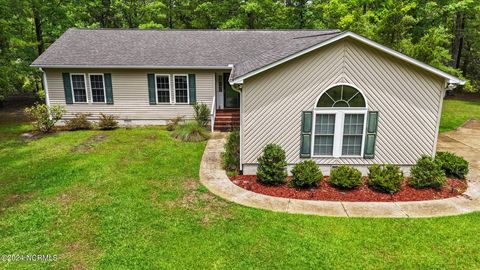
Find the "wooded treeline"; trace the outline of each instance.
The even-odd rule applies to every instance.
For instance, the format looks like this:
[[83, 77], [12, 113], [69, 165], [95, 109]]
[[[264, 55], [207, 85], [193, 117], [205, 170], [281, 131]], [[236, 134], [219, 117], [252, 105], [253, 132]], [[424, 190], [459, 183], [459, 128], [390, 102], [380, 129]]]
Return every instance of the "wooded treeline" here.
[[156, 28], [261, 29], [265, 28], [278, 29], [313, 28], [350, 30], [446, 71], [468, 79], [466, 90], [478, 92], [480, 81], [480, 0], [442, 0], [438, 1], [418, 0], [303, 0], [299, 1], [287, 0], [212, 0], [208, 1], [194, 0], [91, 0], [0, 0], [0, 98], [16, 91], [37, 91], [41, 89], [41, 75], [38, 69], [30, 68], [29, 64], [66, 30], [71, 27], [88, 28]]

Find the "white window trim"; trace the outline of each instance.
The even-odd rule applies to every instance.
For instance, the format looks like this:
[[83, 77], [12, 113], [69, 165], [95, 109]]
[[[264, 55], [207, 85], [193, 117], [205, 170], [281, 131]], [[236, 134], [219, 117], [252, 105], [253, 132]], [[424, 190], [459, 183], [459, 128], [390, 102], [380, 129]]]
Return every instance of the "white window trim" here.
[[[89, 73], [88, 75], [90, 90], [91, 103], [102, 103], [106, 104], [107, 102], [106, 91], [105, 78], [103, 73]], [[104, 98], [104, 102], [94, 102], [93, 99], [93, 89], [91, 83], [91, 75], [100, 75], [102, 76], [103, 86]]]
[[[88, 94], [87, 81], [87, 77], [85, 73], [70, 73], [70, 84], [71, 88], [72, 98], [73, 103], [86, 104], [90, 103], [89, 102]], [[84, 102], [77, 102], [75, 99], [73, 84], [73, 75], [82, 75], [84, 78], [84, 85], [85, 89], [86, 101]]]
[[[311, 148], [312, 158], [356, 158], [363, 157], [365, 142], [365, 136], [367, 120], [367, 108], [343, 108], [339, 109], [323, 108], [315, 108], [313, 118], [312, 129]], [[362, 144], [361, 148], [360, 155], [342, 155], [343, 139], [344, 126], [345, 114], [364, 114], [364, 119], [362, 135]], [[335, 114], [335, 122], [333, 144], [333, 150], [332, 155], [315, 155], [314, 148], [314, 144], [316, 133], [316, 114]]]
[[[172, 100], [172, 91], [171, 93], [172, 86], [172, 82], [170, 74], [155, 74], [155, 90], [156, 104], [173, 104], [174, 102], [174, 100]], [[158, 97], [158, 90], [157, 77], [160, 76], [164, 76], [168, 77], [168, 82], [169, 102], [159, 102]]]
[[[188, 74], [173, 74], [173, 81], [172, 79], [173, 86], [173, 90], [174, 98], [173, 103], [178, 104], [190, 104], [189, 85], [189, 78]], [[186, 77], [187, 87], [187, 102], [176, 102], [176, 92], [175, 81], [175, 77], [177, 77], [178, 76], [184, 76]]]

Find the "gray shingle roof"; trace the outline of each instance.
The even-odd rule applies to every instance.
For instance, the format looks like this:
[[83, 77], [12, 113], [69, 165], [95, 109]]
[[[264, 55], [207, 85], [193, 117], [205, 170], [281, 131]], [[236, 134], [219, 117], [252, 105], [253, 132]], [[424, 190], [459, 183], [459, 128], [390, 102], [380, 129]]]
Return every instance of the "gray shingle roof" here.
[[225, 67], [232, 64], [235, 66], [233, 77], [237, 77], [312, 46], [339, 34], [339, 30], [174, 30], [138, 30], [100, 29], [94, 30], [73, 28], [68, 30], [41, 55], [33, 62], [31, 66], [44, 67], [63, 67], [67, 66], [76, 67]]

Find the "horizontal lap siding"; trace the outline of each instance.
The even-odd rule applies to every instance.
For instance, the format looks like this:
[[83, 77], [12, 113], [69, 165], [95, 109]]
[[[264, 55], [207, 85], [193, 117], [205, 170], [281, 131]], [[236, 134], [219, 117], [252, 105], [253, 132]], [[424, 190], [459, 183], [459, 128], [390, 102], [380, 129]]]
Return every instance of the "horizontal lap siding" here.
[[[194, 112], [191, 105], [187, 104], [164, 104], [150, 105], [149, 103], [147, 74], [196, 74], [196, 92], [197, 102], [206, 104], [211, 107], [215, 86], [215, 71], [189, 70], [88, 70], [84, 69], [80, 70], [64, 69], [47, 69], [46, 72], [48, 84], [49, 97], [52, 105], [63, 105], [66, 109], [65, 119], [71, 118], [76, 113], [92, 113], [92, 117], [97, 117], [99, 113], [112, 114], [123, 120], [166, 120], [178, 116], [193, 117]], [[71, 73], [111, 73], [114, 104], [66, 104], [65, 100], [62, 75], [64, 72]], [[87, 94], [90, 101], [90, 87], [87, 82]], [[173, 75], [169, 78], [173, 83]]]
[[370, 110], [380, 110], [375, 159], [351, 158], [314, 158], [319, 164], [351, 164], [392, 163], [406, 165], [413, 164], [421, 154], [432, 154], [434, 147], [438, 116], [442, 97], [443, 80], [408, 64], [352, 40], [348, 39], [327, 46], [246, 80], [243, 87], [244, 109], [243, 115], [244, 131], [242, 163], [247, 164], [255, 163], [264, 146], [269, 143], [278, 143], [285, 149], [288, 164], [299, 163], [301, 111], [312, 110], [321, 92], [336, 83], [349, 83], [355, 85], [364, 92]]

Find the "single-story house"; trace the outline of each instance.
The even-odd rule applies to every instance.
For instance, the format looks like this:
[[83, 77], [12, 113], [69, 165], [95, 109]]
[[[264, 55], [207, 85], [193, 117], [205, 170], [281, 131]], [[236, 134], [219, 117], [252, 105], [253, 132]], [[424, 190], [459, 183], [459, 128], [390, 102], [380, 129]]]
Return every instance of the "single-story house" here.
[[343, 164], [355, 166], [365, 173], [368, 165], [375, 163], [398, 164], [408, 174], [410, 168], [422, 154], [435, 154], [443, 98], [446, 90], [465, 83], [460, 79], [354, 33], [346, 31], [329, 30], [157, 30], [69, 29], [39, 57], [31, 65], [43, 69], [47, 105], [64, 105], [67, 111], [64, 119], [69, 119], [76, 113], [91, 113], [94, 119], [99, 113], [114, 114], [122, 123], [141, 124], [165, 124], [167, 120], [178, 116], [193, 117], [192, 104], [196, 102], [208, 104], [212, 115], [212, 129], [223, 129], [239, 126], [241, 141], [241, 168], [244, 174], [255, 174], [258, 159], [267, 143], [278, 143], [285, 151], [289, 168], [305, 159], [315, 160], [327, 175], [332, 166]]

